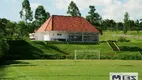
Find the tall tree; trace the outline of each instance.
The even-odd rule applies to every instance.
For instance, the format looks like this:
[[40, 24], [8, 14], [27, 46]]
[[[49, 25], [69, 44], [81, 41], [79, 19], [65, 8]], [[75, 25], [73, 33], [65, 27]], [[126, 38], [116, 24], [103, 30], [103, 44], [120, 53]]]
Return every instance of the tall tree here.
[[32, 21], [33, 19], [33, 13], [31, 9], [29, 0], [24, 0], [22, 4], [22, 10], [20, 12], [20, 16], [27, 24], [27, 21]]
[[77, 6], [73, 1], [71, 1], [68, 7], [67, 15], [68, 14], [72, 16], [81, 16], [81, 14], [78, 7]]
[[90, 7], [89, 5], [90, 11], [88, 12], [88, 16], [86, 16], [86, 18], [91, 24], [96, 26], [100, 26], [101, 22], [101, 18], [102, 19], [100, 15], [96, 12], [94, 11], [96, 11], [95, 6], [90, 5]]
[[46, 11], [42, 5], [38, 6], [35, 12], [35, 16], [33, 17], [35, 17], [37, 26], [41, 26], [41, 24], [42, 24], [50, 17], [50, 13], [48, 12], [46, 12]]
[[128, 30], [129, 25], [130, 27], [129, 20], [129, 13], [127, 11], [124, 16], [124, 26], [123, 30], [124, 34], [126, 34]]

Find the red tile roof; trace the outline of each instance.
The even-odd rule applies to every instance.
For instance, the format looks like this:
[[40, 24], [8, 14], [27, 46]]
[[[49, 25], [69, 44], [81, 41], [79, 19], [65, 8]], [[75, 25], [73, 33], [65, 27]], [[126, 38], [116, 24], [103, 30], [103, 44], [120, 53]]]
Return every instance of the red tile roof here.
[[76, 32], [100, 32], [98, 30], [85, 19], [83, 17], [79, 17], [65, 16], [60, 16], [54, 15], [50, 17], [37, 31], [37, 32], [52, 31], [61, 31]]

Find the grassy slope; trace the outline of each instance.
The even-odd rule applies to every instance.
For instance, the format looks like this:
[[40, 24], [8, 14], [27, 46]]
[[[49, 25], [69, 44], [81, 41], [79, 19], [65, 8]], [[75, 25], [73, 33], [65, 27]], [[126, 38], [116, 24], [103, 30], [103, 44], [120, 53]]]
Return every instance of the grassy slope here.
[[59, 59], [60, 58], [64, 58], [64, 54], [66, 58], [73, 58], [74, 56], [74, 50], [100, 50], [101, 54], [107, 55], [107, 54], [111, 53], [115, 54], [114, 50], [113, 52], [112, 49], [106, 44], [108, 43], [100, 43], [99, 45], [95, 44], [74, 44], [60, 43], [56, 43], [37, 41], [21, 41], [19, 42], [15, 41], [13, 42], [14, 41], [10, 42], [9, 41], [10, 47], [9, 55], [17, 57], [17, 59], [29, 59], [34, 58], [32, 59], [37, 58], [56, 58], [57, 55]]
[[[107, 52], [105, 53], [110, 52], [113, 50], [106, 44], [108, 43], [100, 43], [99, 45], [97, 44], [65, 44], [67, 43], [63, 44], [58, 43], [60, 44], [58, 44], [54, 43], [56, 44], [49, 43], [45, 43], [43, 44], [47, 46], [45, 46], [38, 44], [34, 44], [37, 42], [30, 42], [31, 44], [36, 46], [37, 47], [42, 49], [42, 51], [43, 49], [45, 53], [55, 53], [53, 52], [58, 53], [63, 53], [63, 52], [72, 54], [73, 53], [74, 55], [74, 50], [99, 50], [103, 52]], [[106, 49], [105, 51], [103, 50]]]
[[[112, 50], [110, 46], [108, 46], [106, 42], [98, 44], [100, 45], [94, 44], [77, 44], [59, 43], [51, 42], [33, 41], [9, 41], [10, 46], [10, 50], [8, 56], [9, 54], [10, 58], [23, 59], [56, 59], [61, 59], [68, 58], [72, 59], [74, 56], [74, 50], [100, 50], [101, 54], [101, 58], [104, 59], [112, 59], [123, 55], [124, 57], [121, 57], [121, 59], [125, 59], [123, 58], [128, 55], [124, 55], [126, 54], [135, 55], [135, 54], [139, 54], [138, 51], [142, 51], [142, 40], [135, 39], [127, 38], [128, 40], [130, 39], [130, 42], [117, 42], [117, 43], [121, 50], [120, 52], [116, 52]], [[121, 34], [124, 32], [113, 32], [105, 31], [103, 35], [100, 36], [100, 41], [114, 40], [118, 40], [119, 37], [117, 36], [113, 36], [113, 34]], [[128, 34], [133, 33], [134, 35], [134, 32], [128, 32]], [[128, 57], [129, 59], [132, 59]], [[136, 31], [135, 34], [136, 36]]]
[[47, 60], [22, 60], [18, 61], [14, 61], [9, 65], [4, 67], [0, 67], [0, 79], [3, 80], [40, 80], [109, 80], [109, 73], [112, 72], [138, 72], [139, 74], [139, 80], [142, 80], [142, 69], [141, 71], [142, 66], [142, 62], [140, 61], [130, 61], [124, 60], [126, 61], [120, 60], [81, 60], [77, 61], [69, 60], [51, 60], [53, 61]]
[[[129, 37], [127, 37], [126, 40], [130, 40], [130, 42], [117, 42], [117, 44], [119, 47], [121, 51], [119, 52], [115, 52], [118, 53], [122, 60], [122, 56], [124, 60], [125, 57], [130, 57], [130, 55], [133, 55], [133, 57], [137, 56], [134, 54], [139, 53], [139, 51], [142, 53], [142, 40], [140, 39], [133, 38]], [[100, 41], [117, 40], [116, 41], [121, 37], [119, 36], [114, 36], [118, 34], [119, 35], [124, 33], [121, 31], [116, 32], [114, 31], [115, 32], [105, 31], [104, 30], [103, 35], [100, 36]], [[140, 36], [139, 37], [141, 36], [142, 38], [142, 33], [141, 35], [142, 31], [141, 30], [138, 34], [137, 31], [128, 31], [126, 35], [127, 36], [128, 35], [132, 35], [136, 37]], [[141, 54], [137, 54], [139, 55]]]

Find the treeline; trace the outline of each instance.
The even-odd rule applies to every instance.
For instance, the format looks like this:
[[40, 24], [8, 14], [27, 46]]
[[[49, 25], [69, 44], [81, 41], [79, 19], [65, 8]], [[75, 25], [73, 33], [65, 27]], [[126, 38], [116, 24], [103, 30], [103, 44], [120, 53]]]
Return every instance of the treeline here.
[[29, 33], [31, 33], [38, 29], [45, 21], [46, 20], [50, 17], [50, 13], [48, 12], [46, 12], [46, 11], [42, 5], [39, 5], [35, 11], [34, 19], [33, 16], [33, 11], [31, 9], [29, 0], [24, 0], [22, 3], [22, 8], [20, 12], [19, 13], [22, 20], [18, 22], [14, 22], [4, 18], [0, 18], [0, 62], [6, 59], [7, 53], [9, 49], [9, 46], [7, 42], [9, 40], [23, 40], [27, 39], [25, 40], [29, 39]]
[[102, 25], [101, 23], [100, 28], [104, 30], [115, 31], [123, 31], [125, 35], [127, 32], [128, 31], [138, 31], [136, 32], [140, 33], [138, 32], [142, 30], [142, 19], [138, 20], [134, 21], [136, 20], [131, 20], [128, 12], [127, 11], [124, 15], [124, 22], [117, 22], [111, 19], [112, 20], [108, 19], [102, 20]]
[[[97, 13], [94, 5], [90, 5], [89, 7], [90, 11], [89, 11], [87, 16], [85, 17], [86, 19], [87, 20], [93, 25], [97, 27], [98, 29], [102, 31], [103, 30], [116, 31], [120, 31], [120, 30], [124, 32], [124, 34], [126, 34], [128, 30], [134, 30], [138, 32], [141, 30], [142, 30], [142, 19], [138, 20], [134, 21], [136, 20], [131, 20], [128, 12], [125, 13], [124, 16], [123, 22], [116, 22], [115, 20], [111, 19], [105, 19], [103, 20], [101, 16], [100, 17], [99, 13]], [[72, 0], [70, 4], [69, 3], [67, 14], [69, 14], [71, 16], [81, 16], [81, 14], [78, 7], [77, 6]]]
[[22, 7], [21, 11], [19, 11], [20, 16], [22, 20], [18, 22], [14, 22], [9, 20], [5, 18], [0, 18], [0, 30], [2, 30], [1, 33], [2, 33], [1, 36], [5, 36], [3, 37], [7, 40], [15, 40], [19, 39], [20, 40], [27, 39], [29, 34], [30, 33], [34, 32], [36, 30], [50, 17], [50, 13], [46, 11], [42, 5], [39, 5], [35, 11], [34, 14], [35, 12], [34, 19], [33, 16], [33, 11], [31, 9], [29, 0], [24, 0], [22, 4]]
[[[31, 9], [29, 0], [23, 0], [22, 4], [22, 8], [21, 11], [19, 11], [20, 16], [22, 20], [18, 22], [14, 22], [6, 19], [4, 18], [0, 19], [1, 23], [0, 25], [0, 29], [4, 31], [1, 32], [3, 32], [6, 39], [10, 39], [13, 40], [18, 39], [22, 40], [24, 39], [28, 39], [29, 33], [35, 32], [50, 16], [50, 14], [49, 12], [45, 10], [44, 6], [40, 5], [38, 6], [34, 12]], [[89, 8], [90, 9], [88, 13], [85, 18], [93, 25], [97, 27], [100, 30], [118, 31], [120, 31], [120, 30], [124, 32], [124, 34], [126, 34], [128, 30], [134, 30], [138, 32], [142, 29], [142, 19], [134, 21], [135, 20], [130, 20], [130, 17], [128, 12], [127, 11], [124, 15], [124, 21], [122, 22], [116, 22], [115, 20], [111, 19], [102, 19], [102, 17], [97, 13], [94, 5], [90, 5]], [[81, 16], [81, 13], [79, 9], [76, 4], [72, 1], [71, 1], [68, 7], [67, 14], [71, 16]], [[34, 13], [35, 15], [32, 14]]]

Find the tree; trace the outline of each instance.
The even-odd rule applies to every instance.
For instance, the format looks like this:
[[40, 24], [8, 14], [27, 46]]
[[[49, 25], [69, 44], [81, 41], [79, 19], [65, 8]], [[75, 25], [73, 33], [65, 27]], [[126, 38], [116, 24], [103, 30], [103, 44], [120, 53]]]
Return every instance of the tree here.
[[32, 33], [36, 31], [39, 27], [37, 23], [39, 23], [35, 20], [30, 23], [28, 23], [27, 27], [28, 25], [28, 33]]
[[140, 20], [140, 29], [142, 29], [142, 20]]
[[24, 0], [22, 4], [22, 10], [20, 12], [20, 17], [27, 23], [28, 20], [31, 21], [33, 20], [33, 13], [30, 6], [30, 2], [28, 0]]
[[8, 23], [6, 25], [6, 34], [7, 38], [11, 38], [11, 40], [14, 36], [15, 31], [16, 27], [15, 29], [16, 23], [14, 22], [8, 21]]
[[17, 39], [18, 38], [23, 40], [27, 35], [28, 37], [28, 28], [24, 21], [22, 21], [18, 22], [18, 24], [16, 26], [17, 30], [16, 28], [17, 35]]
[[140, 33], [138, 32], [142, 29], [141, 28], [139, 20], [136, 20], [135, 23], [135, 28], [138, 33]]
[[129, 20], [129, 30], [135, 30], [135, 24], [134, 20]]
[[129, 25], [130, 27], [129, 20], [129, 13], [127, 11], [124, 16], [124, 26], [123, 30], [124, 34], [126, 34], [128, 30]]
[[6, 26], [9, 21], [10, 20], [8, 20], [4, 18], [3, 18], [1, 19], [0, 20], [0, 30], [1, 28], [0, 34], [4, 34], [2, 35], [6, 36]]
[[109, 23], [110, 23], [110, 30], [112, 31], [116, 29], [117, 31], [116, 26], [116, 22], [115, 21], [111, 19]]
[[102, 21], [102, 28], [106, 30], [108, 29], [108, 30], [112, 31], [116, 29], [116, 23], [113, 19], [109, 20], [110, 19], [106, 19]]
[[76, 4], [72, 1], [71, 1], [70, 5], [69, 3], [67, 14], [71, 15], [72, 16], [81, 16], [81, 14]]
[[123, 30], [123, 28], [124, 26], [122, 22], [118, 22], [117, 25], [118, 23], [118, 28], [119, 30]]
[[101, 18], [102, 19], [100, 15], [96, 12], [94, 11], [96, 11], [95, 6], [91, 6], [93, 5], [89, 6], [90, 10], [88, 13], [88, 16], [86, 16], [86, 20], [88, 20], [91, 24], [96, 26], [100, 26], [101, 22]]
[[6, 41], [4, 35], [5, 37], [5, 30], [6, 24], [8, 20], [6, 19], [0, 19], [0, 62], [2, 59], [6, 54], [9, 48], [9, 47]]
[[3, 22], [2, 23], [2, 19], [0, 19], [0, 39], [2, 39], [4, 35], [5, 29], [5, 27], [3, 26], [5, 26]]
[[104, 30], [108, 30], [107, 29], [110, 24], [109, 23], [109, 19], [104, 19], [106, 20], [102, 20], [102, 24], [100, 25], [103, 27], [100, 27]]
[[38, 6], [35, 12], [35, 17], [37, 26], [39, 26], [40, 28], [41, 24], [42, 24], [50, 17], [50, 13], [48, 12], [46, 12], [46, 11], [42, 5], [41, 5], [39, 6]]

